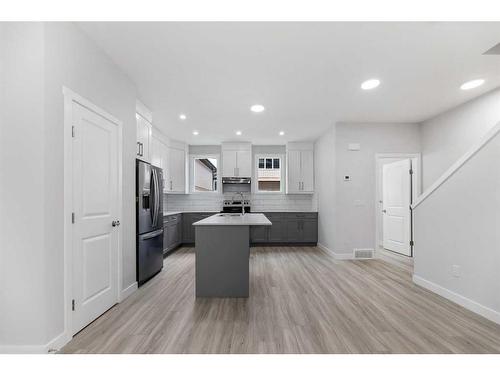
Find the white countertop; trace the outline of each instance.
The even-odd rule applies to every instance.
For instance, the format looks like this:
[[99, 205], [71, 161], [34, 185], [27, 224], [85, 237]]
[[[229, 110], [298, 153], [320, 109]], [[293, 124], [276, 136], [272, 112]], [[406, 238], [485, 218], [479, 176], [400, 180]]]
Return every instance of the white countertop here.
[[225, 226], [271, 226], [272, 224], [267, 218], [264, 214], [258, 213], [248, 213], [244, 215], [240, 215], [234, 216], [219, 213], [206, 218], [192, 224], [195, 226], [213, 226], [211, 225], [220, 226], [218, 225]]
[[163, 216], [167, 216], [172, 215], [184, 213], [215, 213], [220, 211], [212, 210], [208, 211], [200, 210], [183, 210], [181, 211], [165, 211], [163, 212]]
[[[180, 211], [164, 211], [162, 216], [166, 216], [184, 213], [215, 213], [221, 211], [219, 210], [208, 210], [210, 211], [202, 210], [184, 210]], [[267, 210], [259, 210], [253, 213], [307, 213], [318, 213], [318, 211], [314, 211], [294, 210], [276, 210], [271, 209]]]

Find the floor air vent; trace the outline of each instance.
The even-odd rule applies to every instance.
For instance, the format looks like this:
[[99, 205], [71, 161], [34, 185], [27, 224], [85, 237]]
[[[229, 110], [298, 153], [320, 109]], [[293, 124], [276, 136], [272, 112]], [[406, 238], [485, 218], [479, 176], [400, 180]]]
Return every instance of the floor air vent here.
[[354, 249], [353, 253], [354, 257], [354, 259], [370, 259], [374, 258], [374, 249]]

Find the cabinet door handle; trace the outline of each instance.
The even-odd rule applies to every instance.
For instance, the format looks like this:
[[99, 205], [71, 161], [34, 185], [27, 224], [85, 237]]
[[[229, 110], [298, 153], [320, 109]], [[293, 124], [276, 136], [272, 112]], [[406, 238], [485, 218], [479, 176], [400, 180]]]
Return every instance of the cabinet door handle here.
[[298, 183], [298, 190], [300, 191], [301, 190], [300, 186], [301, 186], [299, 181]]
[[172, 189], [172, 179], [170, 182], [170, 189], [172, 192], [173, 187]]
[[140, 142], [136, 142], [137, 144], [137, 153], [136, 153], [139, 157], [140, 155], [140, 151], [141, 145], [140, 147]]

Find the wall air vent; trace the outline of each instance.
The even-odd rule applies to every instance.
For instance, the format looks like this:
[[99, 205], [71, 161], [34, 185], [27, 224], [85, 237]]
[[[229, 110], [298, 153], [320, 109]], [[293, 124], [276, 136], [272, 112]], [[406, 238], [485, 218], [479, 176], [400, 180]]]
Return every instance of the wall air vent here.
[[366, 248], [362, 249], [354, 249], [353, 252], [353, 258], [356, 259], [370, 259], [374, 258], [374, 249]]
[[500, 43], [497, 44], [482, 54], [485, 55], [500, 55]]

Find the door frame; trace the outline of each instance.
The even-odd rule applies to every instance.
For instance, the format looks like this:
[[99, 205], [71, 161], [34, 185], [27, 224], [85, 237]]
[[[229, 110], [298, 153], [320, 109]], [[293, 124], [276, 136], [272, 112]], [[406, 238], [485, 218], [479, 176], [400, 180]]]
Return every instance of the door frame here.
[[[379, 215], [379, 199], [382, 186], [381, 165], [380, 161], [384, 159], [407, 159], [416, 160], [416, 165], [412, 165], [413, 174], [412, 189], [415, 188], [414, 196], [412, 197], [413, 203], [422, 192], [421, 153], [375, 153], [375, 194], [374, 201], [375, 223], [375, 244], [374, 248], [375, 252], [379, 251], [380, 241], [381, 239], [379, 235], [382, 224], [381, 215]], [[411, 236], [413, 233], [413, 215], [411, 211], [410, 215], [411, 229]], [[414, 257], [413, 248], [411, 257]]]
[[[90, 101], [77, 94], [63, 85], [62, 91], [64, 99], [64, 201], [64, 329], [65, 343], [69, 342], [73, 336], [73, 317], [71, 304], [73, 291], [73, 227], [72, 223], [73, 181], [73, 144], [72, 140], [73, 108], [73, 103], [76, 103], [95, 113], [116, 125], [118, 134], [118, 218], [122, 218], [123, 209], [122, 188], [123, 183], [122, 170], [123, 150], [122, 133], [123, 123], [112, 115], [95, 105]], [[122, 257], [123, 231], [118, 226], [117, 275], [117, 288], [115, 300], [119, 303], [122, 285]]]

